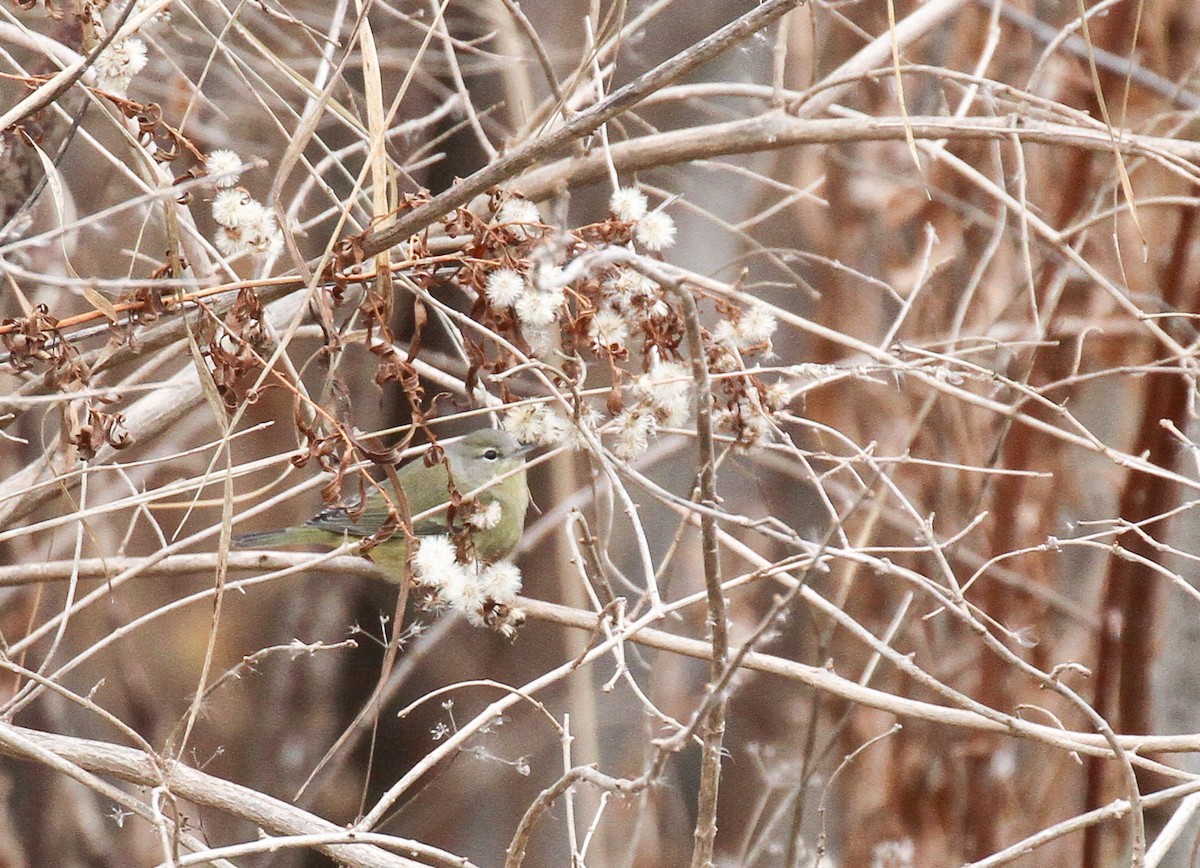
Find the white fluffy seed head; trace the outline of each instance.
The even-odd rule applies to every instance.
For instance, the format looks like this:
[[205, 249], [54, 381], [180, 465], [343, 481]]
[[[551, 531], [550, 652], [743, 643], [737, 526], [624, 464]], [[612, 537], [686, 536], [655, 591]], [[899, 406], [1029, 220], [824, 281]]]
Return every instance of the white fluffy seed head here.
[[538, 224], [541, 220], [540, 214], [535, 203], [529, 200], [520, 198], [509, 198], [502, 203], [495, 215], [494, 222], [501, 224]]
[[214, 238], [215, 243], [221, 254], [227, 257], [233, 257], [249, 251], [248, 246], [243, 243], [240, 230], [235, 227], [219, 226]]
[[735, 331], [739, 340], [739, 348], [744, 350], [754, 346], [765, 344], [769, 347], [772, 337], [778, 326], [778, 321], [766, 306], [759, 304], [755, 304], [744, 310], [735, 327]]
[[235, 187], [238, 182], [240, 175], [239, 170], [243, 162], [236, 152], [228, 149], [219, 149], [212, 152], [205, 160], [205, 169], [209, 176], [214, 176], [213, 182], [219, 188], [223, 189]]
[[498, 501], [492, 501], [485, 506], [474, 513], [469, 520], [471, 525], [481, 530], [488, 530], [498, 526], [503, 516], [501, 505]]
[[592, 405], [585, 403], [580, 408], [574, 419], [570, 420], [560, 416], [564, 426], [563, 436], [560, 442], [577, 451], [582, 451], [590, 448], [590, 444], [584, 432], [589, 432], [595, 435], [603, 422], [603, 414]]
[[646, 214], [636, 225], [634, 231], [634, 236], [638, 243], [649, 251], [656, 252], [666, 249], [674, 244], [677, 232], [676, 226], [672, 218], [664, 212], [660, 210]]
[[540, 404], [529, 404], [512, 407], [508, 410], [501, 421], [502, 427], [521, 443], [536, 443], [540, 442], [545, 426], [546, 408]]
[[515, 303], [514, 309], [518, 318], [523, 325], [539, 328], [545, 328], [556, 320], [566, 297], [561, 290], [556, 292], [539, 290], [526, 291]]
[[457, 563], [458, 553], [455, 548], [454, 542], [444, 534], [437, 537], [422, 537], [413, 559], [413, 571], [423, 580], [425, 576], [436, 575], [450, 564]]
[[246, 208], [246, 215], [241, 225], [242, 237], [250, 252], [262, 255], [276, 255], [282, 250], [283, 244], [282, 233], [278, 227], [274, 212], [256, 201], [252, 201]]
[[619, 268], [614, 276], [605, 282], [605, 287], [611, 294], [622, 302], [627, 303], [640, 298], [649, 298], [657, 294], [658, 288], [656, 283], [641, 273], [629, 268]]
[[659, 422], [670, 427], [674, 427], [683, 424], [689, 416], [693, 381], [689, 370], [679, 362], [654, 360], [649, 371], [635, 380], [631, 391], [640, 397], [653, 408]]
[[144, 69], [149, 59], [146, 44], [139, 38], [131, 36], [113, 40], [101, 53], [95, 62], [94, 68], [103, 81], [102, 86], [123, 93], [127, 90], [132, 78]]
[[423, 584], [435, 587], [442, 587], [465, 580], [463, 568], [457, 561], [457, 549], [448, 535], [422, 537], [413, 559], [413, 569], [415, 577]]
[[515, 564], [505, 561], [500, 561], [484, 568], [477, 581], [484, 595], [496, 602], [506, 604], [512, 602], [520, 592], [522, 585], [522, 576], [520, 570]]
[[543, 433], [538, 445], [549, 446], [557, 446], [568, 438], [574, 430], [572, 422], [556, 409], [547, 409]]
[[212, 213], [215, 222], [224, 227], [233, 228], [242, 224], [247, 215], [246, 209], [253, 200], [249, 193], [241, 188], [220, 189], [213, 200]]
[[630, 335], [630, 328], [624, 316], [618, 311], [611, 307], [605, 307], [596, 312], [589, 325], [588, 334], [594, 348], [599, 349], [605, 349], [614, 347], [623, 348]]
[[787, 406], [792, 401], [793, 391], [791, 386], [786, 380], [780, 379], [768, 385], [765, 400], [766, 405], [774, 412], [778, 412]]
[[610, 212], [619, 220], [627, 222], [636, 222], [640, 220], [647, 214], [648, 204], [645, 194], [636, 188], [620, 188], [612, 194], [609, 204]]
[[543, 404], [533, 404], [511, 408], [501, 421], [502, 427], [522, 443], [529, 443], [545, 446], [556, 446], [566, 438], [572, 429], [572, 423], [561, 414]]
[[512, 307], [525, 294], [527, 287], [523, 276], [514, 269], [505, 267], [494, 270], [488, 276], [485, 282], [485, 294], [491, 304], [496, 307]]
[[477, 626], [483, 626], [482, 610], [487, 598], [476, 577], [464, 570], [462, 581], [447, 585], [438, 588], [438, 595], [448, 606], [465, 614], [471, 622]]
[[645, 452], [648, 447], [650, 436], [654, 434], [656, 425], [653, 413], [646, 408], [638, 406], [624, 410], [617, 418], [617, 421], [613, 451], [620, 458], [629, 460]]

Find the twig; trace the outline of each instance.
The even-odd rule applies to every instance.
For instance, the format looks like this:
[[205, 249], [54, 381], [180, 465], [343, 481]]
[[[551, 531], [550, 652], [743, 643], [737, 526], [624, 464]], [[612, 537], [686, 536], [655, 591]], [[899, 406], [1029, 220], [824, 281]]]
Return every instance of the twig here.
[[529, 141], [431, 200], [399, 218], [393, 227], [365, 236], [360, 246], [365, 255], [369, 256], [400, 243], [438, 219], [493, 187], [514, 177], [524, 169], [571, 146], [608, 121], [627, 111], [651, 93], [671, 83], [734, 45], [766, 27], [799, 4], [800, 0], [766, 0], [755, 9], [614, 92], [595, 106], [577, 115], [549, 134]]

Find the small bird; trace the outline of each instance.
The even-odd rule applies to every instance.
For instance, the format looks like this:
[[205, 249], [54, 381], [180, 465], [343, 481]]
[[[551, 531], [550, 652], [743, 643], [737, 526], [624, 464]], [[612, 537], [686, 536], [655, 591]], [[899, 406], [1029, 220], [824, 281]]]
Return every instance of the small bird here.
[[[508, 473], [507, 477], [473, 496], [477, 505], [472, 517], [463, 522], [461, 515], [451, 529], [446, 509], [415, 521], [412, 530], [418, 536], [436, 536], [466, 529], [477, 561], [487, 564], [503, 559], [515, 549], [522, 535], [530, 498], [523, 457], [533, 446], [523, 446], [506, 431], [480, 428], [444, 449], [457, 492], [462, 496]], [[303, 525], [236, 536], [233, 544], [240, 549], [260, 549], [303, 544], [337, 547], [348, 537], [367, 537], [379, 531], [389, 514], [384, 494], [376, 490], [369, 495], [362, 513], [353, 519], [350, 514], [351, 507], [331, 507], [320, 512]], [[407, 500], [410, 517], [446, 504], [451, 500], [446, 463], [426, 466], [420, 458], [401, 467], [396, 473]], [[408, 551], [406, 535], [399, 529], [393, 536], [371, 550], [370, 557], [400, 581], [404, 574]]]

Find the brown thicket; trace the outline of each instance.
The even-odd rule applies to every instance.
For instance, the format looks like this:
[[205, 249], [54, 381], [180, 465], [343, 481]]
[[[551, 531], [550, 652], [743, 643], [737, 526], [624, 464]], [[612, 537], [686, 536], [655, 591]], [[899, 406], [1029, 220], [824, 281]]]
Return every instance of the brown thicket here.
[[[0, 13], [0, 778], [0, 860], [9, 865], [628, 865], [1186, 865], [1197, 850], [1200, 732], [1196, 399], [1200, 9], [1186, 0], [1049, 4], [955, 0], [883, 3], [515, 2], [9, 3]], [[536, 504], [518, 553], [524, 596], [488, 630], [386, 580], [356, 539], [332, 552], [246, 553], [230, 546], [238, 532], [288, 524], [387, 484], [395, 460], [486, 423], [542, 444], [529, 475]]]

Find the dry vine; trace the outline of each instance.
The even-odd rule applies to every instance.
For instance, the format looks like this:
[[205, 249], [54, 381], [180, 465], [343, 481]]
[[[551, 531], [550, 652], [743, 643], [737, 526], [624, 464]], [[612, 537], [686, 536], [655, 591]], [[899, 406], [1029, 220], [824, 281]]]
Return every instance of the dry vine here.
[[[1200, 14], [1188, 4], [1109, 0], [1043, 20], [1000, 0], [870, 4], [536, 3], [179, 4], [166, 0], [71, 0], [0, 7], [0, 674], [0, 854], [8, 864], [308, 864], [313, 852], [349, 865], [844, 865], [1171, 864], [1197, 848], [1200, 734], [1194, 663], [1200, 451], [1194, 441], [1199, 147], [1194, 140]], [[325, 552], [236, 552], [232, 536], [391, 490], [399, 460], [440, 460], [441, 440], [493, 423], [540, 447], [529, 473], [535, 502], [517, 558], [524, 594], [459, 603], [385, 581], [370, 552], [416, 519], [399, 496], [377, 534]], [[450, 514], [475, 519], [472, 492], [454, 490]]]

